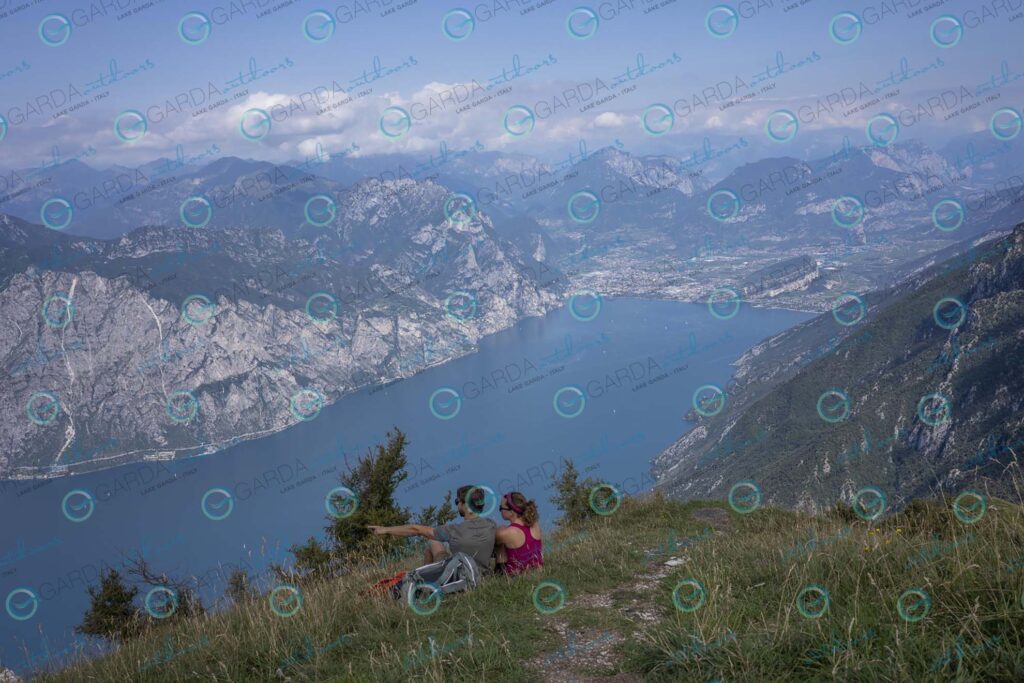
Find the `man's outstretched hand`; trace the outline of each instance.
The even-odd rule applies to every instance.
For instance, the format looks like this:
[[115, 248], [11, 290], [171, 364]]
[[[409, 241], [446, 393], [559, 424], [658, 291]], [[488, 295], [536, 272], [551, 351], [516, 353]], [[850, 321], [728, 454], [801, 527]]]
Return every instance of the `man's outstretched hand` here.
[[387, 535], [386, 527], [380, 526], [369, 526], [368, 524], [368, 528], [372, 530], [375, 535]]

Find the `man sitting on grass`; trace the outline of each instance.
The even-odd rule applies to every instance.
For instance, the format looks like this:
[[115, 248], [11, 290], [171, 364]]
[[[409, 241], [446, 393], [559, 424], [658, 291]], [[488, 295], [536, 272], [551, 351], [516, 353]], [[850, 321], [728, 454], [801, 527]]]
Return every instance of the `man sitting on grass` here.
[[482, 573], [490, 573], [490, 559], [494, 550], [496, 525], [493, 520], [479, 516], [476, 511], [483, 511], [485, 503], [485, 494], [481, 488], [467, 485], [457, 488], [456, 500], [458, 512], [464, 521], [458, 524], [449, 523], [435, 528], [423, 525], [412, 524], [388, 527], [370, 526], [374, 534], [404, 537], [421, 536], [430, 541], [424, 556], [424, 563], [429, 564], [440, 560], [452, 554], [461, 552], [473, 558]]

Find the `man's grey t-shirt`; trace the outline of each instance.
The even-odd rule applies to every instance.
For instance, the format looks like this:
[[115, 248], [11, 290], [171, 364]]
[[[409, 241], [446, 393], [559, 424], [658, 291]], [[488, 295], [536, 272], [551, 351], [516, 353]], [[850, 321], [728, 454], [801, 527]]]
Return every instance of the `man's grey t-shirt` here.
[[436, 540], [449, 543], [450, 553], [462, 552], [472, 557], [480, 568], [482, 572], [486, 573], [490, 571], [490, 559], [494, 550], [495, 542], [496, 523], [489, 518], [476, 517], [457, 524], [448, 524], [434, 528], [434, 535]]

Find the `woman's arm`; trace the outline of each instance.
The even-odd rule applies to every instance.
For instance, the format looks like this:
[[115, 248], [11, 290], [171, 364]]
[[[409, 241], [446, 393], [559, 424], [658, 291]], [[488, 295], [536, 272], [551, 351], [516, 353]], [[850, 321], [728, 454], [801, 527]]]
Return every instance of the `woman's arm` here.
[[403, 525], [386, 527], [382, 526], [369, 526], [375, 535], [390, 535], [402, 537], [421, 536], [431, 540], [435, 540], [434, 529], [429, 526], [413, 524]]

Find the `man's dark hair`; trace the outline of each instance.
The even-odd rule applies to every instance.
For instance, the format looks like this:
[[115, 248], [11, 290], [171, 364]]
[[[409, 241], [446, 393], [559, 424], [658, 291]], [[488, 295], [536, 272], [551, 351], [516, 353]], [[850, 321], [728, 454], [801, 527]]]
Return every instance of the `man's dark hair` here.
[[[457, 503], [465, 504], [470, 511], [476, 514], [480, 513], [484, 510], [485, 500], [485, 494], [481, 487], [469, 485], [465, 485], [458, 488], [456, 494], [456, 499]], [[467, 504], [467, 494], [470, 499]]]

